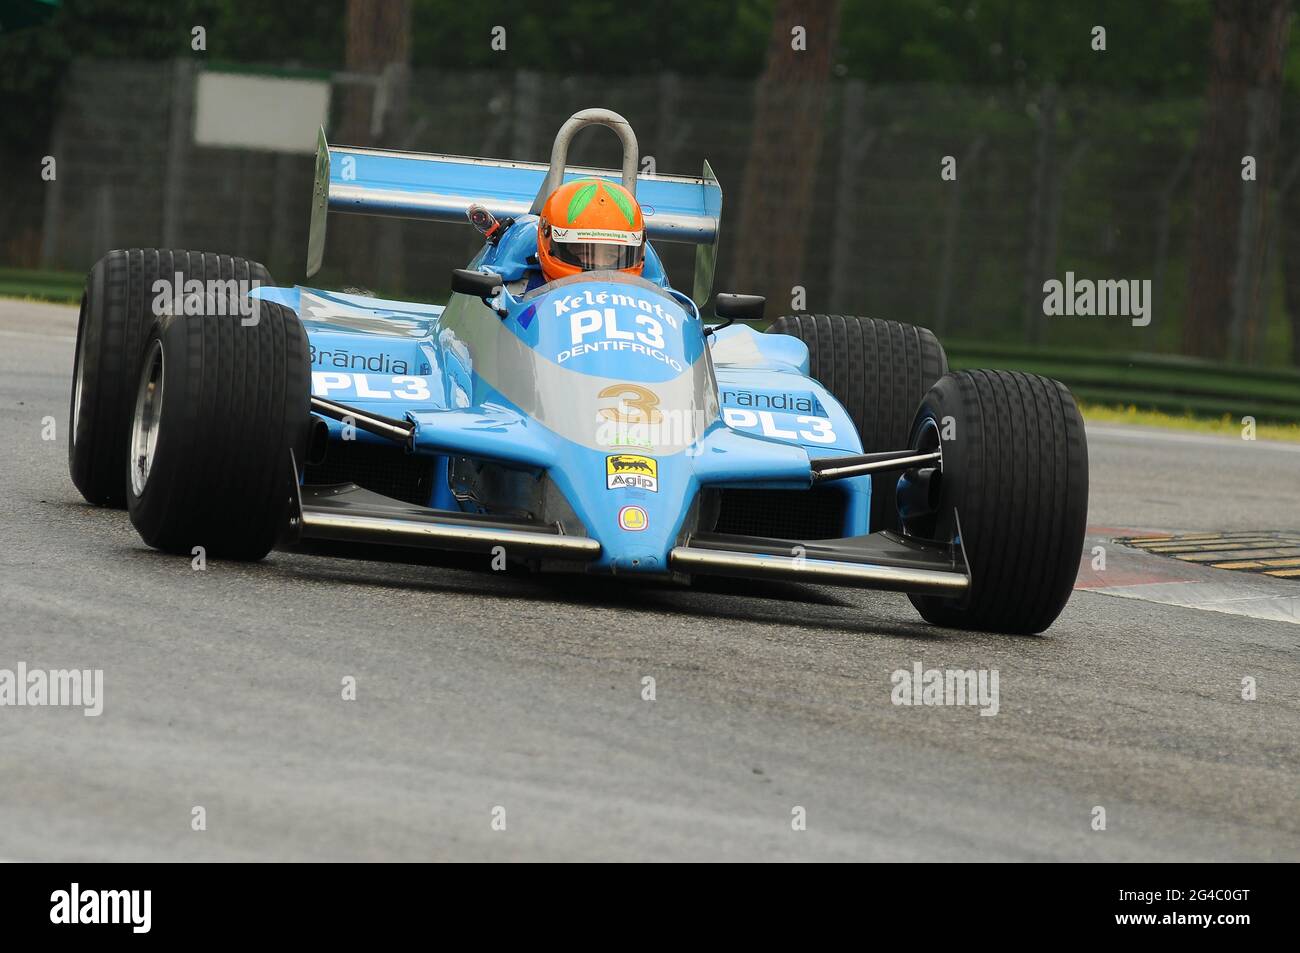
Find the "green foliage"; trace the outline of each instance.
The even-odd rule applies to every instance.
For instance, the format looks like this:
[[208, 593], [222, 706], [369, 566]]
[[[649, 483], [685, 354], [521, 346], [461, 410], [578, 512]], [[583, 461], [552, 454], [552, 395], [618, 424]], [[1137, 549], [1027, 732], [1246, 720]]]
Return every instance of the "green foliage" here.
[[[212, 61], [223, 60], [281, 65], [288, 63], [319, 67], [339, 67], [343, 62], [345, 0], [278, 0], [274, 3], [240, 0], [65, 0], [45, 25], [0, 34], [0, 150], [26, 158], [44, 147], [57, 109], [59, 88], [70, 62], [77, 57], [154, 61], [193, 55]], [[196, 53], [191, 49], [192, 29], [201, 25], [206, 31], [206, 52]]]
[[[539, 4], [532, 0], [497, 0], [469, 3], [440, 0], [415, 0], [413, 12], [412, 59], [415, 67], [526, 69], [549, 73], [625, 75], [673, 71], [692, 74], [751, 76], [761, 72], [771, 20], [772, 0], [731, 0], [725, 3], [673, 0], [628, 5], [624, 0], [574, 0], [561, 4]], [[505, 28], [506, 50], [492, 50], [493, 27]]]
[[[1210, 6], [1200, 0], [1098, 0], [1090, 4], [1036, 2], [1032, 0], [842, 0], [836, 72], [880, 82], [918, 81], [1037, 86], [1050, 82], [1158, 95], [1198, 93], [1203, 89]], [[673, 71], [689, 75], [756, 76], [763, 67], [774, 0], [736, 0], [727, 3], [675, 0], [629, 5], [621, 0], [572, 0], [563, 4], [539, 4], [533, 0], [413, 0], [412, 67], [527, 70], [566, 75], [625, 75]], [[0, 37], [0, 94], [25, 105], [17, 120], [49, 120], [52, 92], [72, 56], [153, 60], [187, 54], [193, 25], [207, 29], [208, 58], [238, 62], [338, 69], [344, 60], [346, 0], [67, 0], [46, 26]], [[1300, 43], [1290, 44], [1287, 80], [1300, 89]], [[1107, 51], [1091, 50], [1092, 26], [1107, 28]], [[493, 28], [505, 28], [506, 50], [492, 50]]]
[[253, 0], [208, 0], [215, 7], [213, 23], [208, 29], [209, 55], [239, 62], [270, 65], [290, 65], [325, 69], [341, 67], [344, 61], [346, 0], [277, 0], [273, 3], [257, 2]]
[[66, 0], [44, 25], [0, 34], [0, 141], [6, 151], [21, 153], [43, 146], [56, 109], [58, 88], [68, 64], [75, 56], [153, 58], [174, 56], [183, 41], [188, 50], [188, 28], [180, 25], [196, 4], [184, 2], [166, 5], [144, 0]]
[[[1164, 95], [1201, 92], [1204, 87], [1210, 17], [1209, 4], [1200, 0], [1100, 0], [1091, 3], [996, 0], [843, 0], [839, 43], [841, 72], [874, 81], [914, 81], [1040, 86], [1046, 83], [1120, 89], [1139, 94]], [[1092, 50], [1093, 26], [1106, 28], [1106, 51]]]

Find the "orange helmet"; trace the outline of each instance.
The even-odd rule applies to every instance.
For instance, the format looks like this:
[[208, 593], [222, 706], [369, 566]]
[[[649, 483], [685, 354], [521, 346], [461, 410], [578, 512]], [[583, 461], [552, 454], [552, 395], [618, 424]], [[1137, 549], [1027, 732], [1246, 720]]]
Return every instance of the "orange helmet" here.
[[643, 268], [645, 240], [643, 216], [639, 205], [631, 193], [620, 185], [602, 179], [588, 178], [563, 184], [548, 197], [541, 212], [538, 230], [538, 261], [546, 280], [550, 281], [592, 270], [618, 270], [640, 275]]

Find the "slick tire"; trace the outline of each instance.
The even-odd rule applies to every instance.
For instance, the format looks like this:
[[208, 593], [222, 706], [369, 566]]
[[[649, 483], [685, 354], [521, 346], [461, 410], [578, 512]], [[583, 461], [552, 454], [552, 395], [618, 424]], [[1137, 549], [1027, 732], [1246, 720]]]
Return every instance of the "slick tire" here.
[[931, 508], [907, 516], [904, 529], [907, 534], [951, 543], [959, 538], [972, 576], [969, 591], [959, 599], [911, 595], [913, 604], [927, 621], [946, 627], [1025, 634], [1040, 633], [1053, 623], [1069, 599], [1080, 563], [1088, 509], [1088, 449], [1083, 421], [1070, 391], [1058, 381], [1022, 372], [975, 370], [948, 374], [929, 390], [916, 413], [910, 445], [921, 450], [942, 450], [942, 468]]
[[144, 542], [160, 550], [190, 555], [200, 546], [208, 557], [255, 561], [268, 553], [286, 525], [297, 482], [295, 465], [304, 461], [310, 415], [310, 373], [307, 338], [295, 312], [277, 304], [261, 302], [255, 325], [244, 325], [239, 316], [169, 316], [155, 322], [144, 341], [135, 380], [124, 470], [129, 516]]
[[199, 252], [147, 249], [109, 251], [88, 273], [80, 306], [69, 420], [69, 466], [72, 482], [91, 504], [120, 508], [126, 505], [124, 477], [129, 427], [136, 387], [135, 370], [147, 334], [156, 318], [154, 283], [163, 278], [171, 288], [179, 272], [182, 280], [232, 279], [274, 285], [265, 267], [255, 261]]

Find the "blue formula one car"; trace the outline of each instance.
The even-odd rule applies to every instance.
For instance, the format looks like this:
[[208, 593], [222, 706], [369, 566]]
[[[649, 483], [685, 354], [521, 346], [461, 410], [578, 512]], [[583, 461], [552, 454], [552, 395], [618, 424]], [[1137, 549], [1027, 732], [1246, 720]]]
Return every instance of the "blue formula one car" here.
[[[699, 312], [711, 293], [722, 193], [706, 162], [702, 177], [639, 174], [638, 142], [625, 119], [594, 108], [569, 118], [557, 135], [549, 165], [330, 146], [320, 136], [308, 255], [308, 276], [320, 269], [329, 211], [471, 222], [485, 238], [468, 268], [454, 270], [446, 307], [300, 287], [278, 288], [258, 263], [218, 254], [138, 249], [110, 252], [89, 274], [81, 308], [71, 408], [70, 475], [88, 502], [126, 507], [144, 542], [163, 551], [255, 561], [277, 546], [310, 539], [482, 553], [483, 564], [681, 581], [700, 576], [778, 579], [906, 592], [927, 621], [954, 627], [1033, 633], [1049, 627], [1068, 599], [1080, 560], [1087, 508], [1087, 440], [1075, 402], [1063, 384], [1004, 370], [949, 372], [943, 348], [929, 331], [891, 321], [836, 315], [780, 316], [761, 334], [747, 324], [763, 317], [762, 297], [717, 294], [712, 325]], [[593, 123], [613, 129], [624, 145], [622, 173], [568, 167], [568, 146], [576, 131]], [[650, 240], [697, 244], [693, 295], [672, 287]], [[613, 229], [586, 220], [590, 209], [621, 225]]]

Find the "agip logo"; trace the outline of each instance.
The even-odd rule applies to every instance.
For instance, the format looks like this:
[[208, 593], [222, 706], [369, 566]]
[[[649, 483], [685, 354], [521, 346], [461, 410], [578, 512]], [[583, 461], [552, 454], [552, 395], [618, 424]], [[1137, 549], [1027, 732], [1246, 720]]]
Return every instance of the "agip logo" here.
[[657, 461], [653, 458], [643, 455], [626, 453], [606, 456], [607, 489], [620, 489], [629, 488], [657, 492]]

